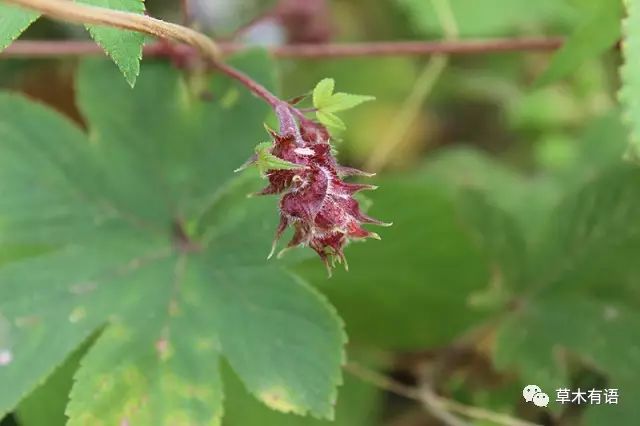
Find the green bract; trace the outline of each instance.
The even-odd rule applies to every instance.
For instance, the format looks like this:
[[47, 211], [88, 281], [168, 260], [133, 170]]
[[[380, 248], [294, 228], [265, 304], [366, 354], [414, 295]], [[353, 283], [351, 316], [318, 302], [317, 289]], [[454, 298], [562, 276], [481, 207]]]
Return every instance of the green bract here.
[[300, 165], [287, 161], [277, 157], [270, 152], [272, 145], [270, 142], [264, 142], [257, 145], [254, 150], [256, 155], [249, 161], [235, 171], [241, 171], [250, 166], [255, 166], [259, 169], [260, 174], [264, 176], [268, 170], [291, 170], [300, 169], [304, 167]]

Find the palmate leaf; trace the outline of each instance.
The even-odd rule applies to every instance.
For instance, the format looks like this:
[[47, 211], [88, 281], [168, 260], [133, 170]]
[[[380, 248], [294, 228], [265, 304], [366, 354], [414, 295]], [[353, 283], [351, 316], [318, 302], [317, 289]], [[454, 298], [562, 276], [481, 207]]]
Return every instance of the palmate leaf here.
[[640, 365], [640, 295], [636, 286], [640, 275], [640, 265], [637, 261], [640, 250], [640, 229], [636, 224], [640, 209], [640, 174], [637, 169], [618, 168], [608, 173], [565, 201], [556, 211], [549, 225], [547, 236], [533, 261], [532, 273], [528, 281], [528, 291], [524, 294], [519, 307], [504, 323], [499, 330], [495, 361], [501, 366], [518, 366], [525, 381], [538, 384], [552, 394], [557, 387], [572, 387], [562, 358], [565, 351], [605, 374], [608, 380], [607, 386], [619, 389], [625, 400], [618, 405], [591, 408], [587, 413], [592, 424], [634, 424], [637, 419], [637, 407], [629, 401], [637, 399]]
[[[139, 73], [144, 41], [144, 36], [136, 32], [101, 26], [86, 25], [92, 37], [105, 51], [113, 60], [123, 74], [128, 83], [133, 87]], [[0, 2], [0, 52], [4, 49], [19, 36], [33, 22], [40, 17], [39, 13], [8, 5]], [[116, 10], [144, 14], [144, 0], [77, 0], [82, 3]]]
[[[265, 261], [277, 214], [272, 199], [245, 199], [257, 183], [247, 177], [233, 180], [233, 167], [242, 162], [263, 133], [262, 124], [268, 110], [245, 91], [217, 74], [208, 89], [228, 103], [207, 102], [191, 91], [178, 72], [163, 64], [145, 66], [146, 79], [132, 92], [106, 62], [83, 62], [78, 77], [78, 104], [88, 123], [89, 137], [52, 111], [15, 96], [0, 96], [0, 245], [26, 244], [40, 247], [40, 254], [7, 263], [0, 270], [0, 318], [7, 327], [4, 337], [0, 336], [0, 352], [5, 352], [0, 370], [0, 382], [13, 384], [0, 388], [0, 414], [10, 410], [88, 337], [99, 331], [99, 336], [81, 361], [67, 411], [69, 424], [194, 425], [219, 424], [222, 413], [223, 387], [218, 369], [223, 356], [250, 392], [275, 410], [331, 418], [343, 355], [344, 334], [338, 316], [319, 294], [283, 269], [282, 263]], [[246, 56], [239, 66], [259, 80], [269, 84], [271, 64], [261, 55]]]

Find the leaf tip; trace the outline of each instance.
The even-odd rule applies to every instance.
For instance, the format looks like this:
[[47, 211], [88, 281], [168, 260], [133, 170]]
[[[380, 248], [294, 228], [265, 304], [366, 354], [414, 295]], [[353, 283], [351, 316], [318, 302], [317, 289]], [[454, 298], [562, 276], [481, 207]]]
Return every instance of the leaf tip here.
[[293, 413], [301, 415], [306, 414], [306, 410], [295, 403], [292, 400], [288, 390], [281, 386], [274, 386], [263, 391], [258, 394], [258, 398], [271, 409], [285, 413]]

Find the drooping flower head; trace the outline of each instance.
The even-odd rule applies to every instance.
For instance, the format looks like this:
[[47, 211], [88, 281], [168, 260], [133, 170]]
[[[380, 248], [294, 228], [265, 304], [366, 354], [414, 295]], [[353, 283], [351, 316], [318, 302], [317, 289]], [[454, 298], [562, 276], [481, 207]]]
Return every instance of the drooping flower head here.
[[281, 253], [292, 247], [309, 246], [320, 256], [330, 272], [336, 261], [347, 266], [344, 251], [345, 246], [352, 240], [371, 238], [379, 239], [379, 235], [363, 228], [363, 224], [388, 225], [364, 214], [354, 196], [359, 191], [377, 188], [371, 185], [344, 182], [343, 177], [355, 175], [373, 176], [359, 170], [338, 165], [332, 150], [329, 133], [323, 125], [310, 120], [301, 115], [295, 118], [288, 103], [275, 108], [280, 124], [279, 132], [268, 129], [273, 141], [258, 146], [255, 161], [258, 157], [268, 160], [262, 162], [262, 173], [270, 183], [256, 195], [280, 194], [280, 219], [269, 258], [274, 253], [278, 240], [289, 226], [293, 227], [295, 234]]

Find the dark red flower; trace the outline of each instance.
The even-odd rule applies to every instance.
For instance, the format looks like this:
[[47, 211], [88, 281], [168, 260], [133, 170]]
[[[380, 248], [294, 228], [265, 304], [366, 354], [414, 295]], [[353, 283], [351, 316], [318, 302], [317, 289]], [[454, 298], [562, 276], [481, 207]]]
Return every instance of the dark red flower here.
[[270, 131], [273, 140], [270, 150], [272, 155], [301, 167], [294, 169], [268, 169], [265, 174], [270, 184], [257, 195], [281, 194], [280, 207], [280, 223], [277, 229], [270, 257], [274, 253], [277, 242], [288, 226], [294, 227], [294, 236], [283, 251], [296, 246], [309, 246], [318, 253], [330, 272], [336, 260], [347, 267], [343, 249], [352, 240], [371, 238], [379, 239], [378, 235], [363, 228], [363, 224], [388, 225], [364, 214], [353, 196], [359, 191], [377, 188], [375, 186], [345, 182], [342, 177], [356, 175], [373, 176], [359, 170], [338, 165], [332, 151], [329, 132], [321, 125], [301, 116], [296, 120], [293, 116], [289, 106], [277, 107], [276, 112], [280, 121], [280, 132]]

